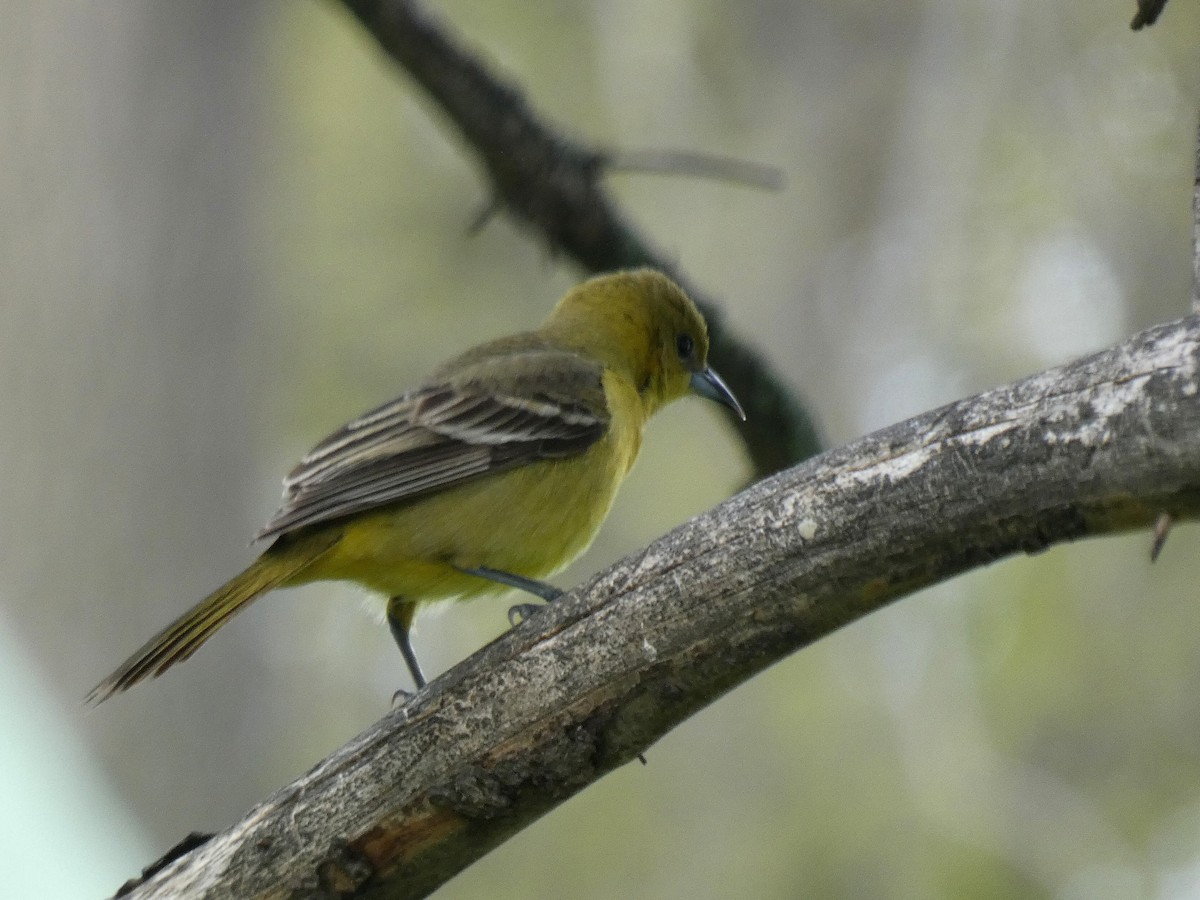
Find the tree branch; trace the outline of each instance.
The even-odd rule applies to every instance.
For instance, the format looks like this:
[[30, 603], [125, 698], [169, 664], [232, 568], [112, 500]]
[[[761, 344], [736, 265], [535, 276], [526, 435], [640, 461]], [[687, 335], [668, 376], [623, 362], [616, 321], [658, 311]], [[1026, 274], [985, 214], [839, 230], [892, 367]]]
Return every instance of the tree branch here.
[[908, 593], [1015, 553], [1039, 551], [1058, 542], [1149, 526], [1163, 509], [1181, 520], [1200, 514], [1200, 318], [1191, 317], [1146, 331], [1109, 350], [897, 424], [761, 482], [615, 565], [440, 677], [418, 696], [249, 813], [244, 820], [173, 864], [130, 895], [139, 898], [420, 897], [603, 774], [629, 761], [694, 712], [777, 660]]
[[649, 265], [668, 274], [685, 287], [705, 312], [712, 336], [712, 363], [736, 392], [747, 413], [748, 425], [740, 431], [757, 474], [762, 477], [815, 454], [821, 445], [814, 423], [786, 383], [765, 363], [761, 355], [739, 340], [726, 326], [718, 304], [703, 294], [626, 221], [604, 188], [602, 181], [608, 154], [573, 141], [534, 115], [518, 89], [504, 82], [454, 40], [445, 29], [411, 0], [342, 0], [382, 47], [428, 93], [476, 155], [487, 172], [497, 199], [519, 221], [542, 233], [553, 250], [565, 253], [586, 270], [594, 272]]
[[1194, 160], [1193, 206], [1193, 276], [1191, 301], [1191, 312], [1195, 314], [1200, 313], [1200, 124], [1198, 124], [1197, 139]]
[[1167, 0], [1137, 0], [1137, 10], [1131, 24], [1131, 28], [1135, 31], [1154, 24], [1166, 5]]

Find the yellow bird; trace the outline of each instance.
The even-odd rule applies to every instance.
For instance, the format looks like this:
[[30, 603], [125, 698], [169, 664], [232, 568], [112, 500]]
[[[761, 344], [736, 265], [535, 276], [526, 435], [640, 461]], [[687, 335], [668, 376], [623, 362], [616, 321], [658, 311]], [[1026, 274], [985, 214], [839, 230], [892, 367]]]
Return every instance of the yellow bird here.
[[560, 592], [541, 580], [562, 569], [590, 545], [639, 451], [645, 422], [661, 407], [691, 391], [724, 404], [745, 420], [737, 399], [707, 363], [709, 344], [706, 323], [687, 295], [666, 276], [648, 269], [596, 276], [567, 293], [539, 329], [479, 345], [441, 366], [420, 386], [350, 422], [317, 445], [285, 479], [282, 507], [255, 538], [273, 541], [251, 565], [151, 639], [87, 696], [93, 705], [185, 659], [237, 612], [268, 590], [325, 580], [354, 581], [388, 597], [387, 621], [418, 689], [426, 685], [408, 634], [419, 604], [448, 597], [468, 598], [516, 587], [550, 600]]

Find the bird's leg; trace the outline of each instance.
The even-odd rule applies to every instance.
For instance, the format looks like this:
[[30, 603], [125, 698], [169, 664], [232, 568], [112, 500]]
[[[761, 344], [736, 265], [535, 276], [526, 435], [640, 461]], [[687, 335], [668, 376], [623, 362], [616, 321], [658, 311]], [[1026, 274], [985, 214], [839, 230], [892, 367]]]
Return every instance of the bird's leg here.
[[535, 613], [539, 608], [536, 604], [526, 603], [516, 604], [510, 607], [507, 615], [510, 626], [514, 628]]
[[387, 610], [387, 621], [393, 637], [398, 646], [418, 691], [425, 687], [426, 682], [411, 643], [410, 629], [416, 610], [416, 604], [401, 596], [395, 596], [389, 599]]
[[508, 572], [481, 566], [474, 568], [455, 567], [461, 572], [493, 581], [534, 595], [548, 602], [552, 601], [560, 597], [564, 592], [552, 585], [545, 582]]
[[[563, 591], [545, 582], [504, 571], [481, 566], [473, 568], [455, 567], [461, 572], [490, 580], [535, 595], [548, 603], [562, 596]], [[514, 627], [535, 612], [539, 608], [533, 604], [517, 604], [510, 608], [508, 614], [510, 624]]]

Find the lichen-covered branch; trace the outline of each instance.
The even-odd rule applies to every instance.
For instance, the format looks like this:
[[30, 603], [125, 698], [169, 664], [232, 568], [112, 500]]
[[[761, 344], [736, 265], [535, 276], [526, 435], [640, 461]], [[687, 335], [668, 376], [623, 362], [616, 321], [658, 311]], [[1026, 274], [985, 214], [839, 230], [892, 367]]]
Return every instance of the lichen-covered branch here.
[[1182, 521], [1200, 514], [1200, 318], [1192, 317], [1142, 333], [1115, 348], [894, 425], [763, 481], [612, 567], [451, 670], [410, 702], [256, 808], [241, 821], [134, 890], [137, 898], [421, 897], [557, 804], [647, 748], [685, 718], [773, 662], [910, 592], [1014, 553], [1039, 551], [1055, 543], [1150, 526], [1163, 510]]
[[606, 154], [572, 140], [537, 116], [516, 87], [506, 83], [452, 37], [446, 28], [411, 0], [343, 0], [383, 49], [427, 92], [477, 156], [489, 176], [497, 203], [543, 236], [553, 250], [566, 254], [591, 273], [647, 265], [666, 272], [682, 284], [705, 312], [713, 339], [712, 363], [736, 392], [747, 412], [748, 425], [740, 430], [756, 473], [764, 476], [815, 454], [821, 447], [814, 423], [789, 387], [758, 353], [740, 340], [728, 327], [717, 303], [707, 297], [639, 234], [617, 208], [603, 184]]

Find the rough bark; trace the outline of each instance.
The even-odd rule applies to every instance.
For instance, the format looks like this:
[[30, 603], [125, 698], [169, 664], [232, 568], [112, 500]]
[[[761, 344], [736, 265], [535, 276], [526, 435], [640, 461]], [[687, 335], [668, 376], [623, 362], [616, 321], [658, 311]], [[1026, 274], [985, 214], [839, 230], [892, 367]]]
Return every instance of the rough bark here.
[[606, 772], [635, 758], [677, 723], [763, 668], [901, 596], [1014, 553], [1039, 551], [1058, 542], [1149, 527], [1163, 510], [1182, 521], [1200, 513], [1200, 405], [1197, 401], [1200, 319], [1195, 316], [1148, 330], [1109, 350], [897, 424], [761, 482], [615, 565], [434, 681], [427, 690], [250, 812], [243, 820], [170, 866], [131, 894], [140, 898], [420, 897]]

